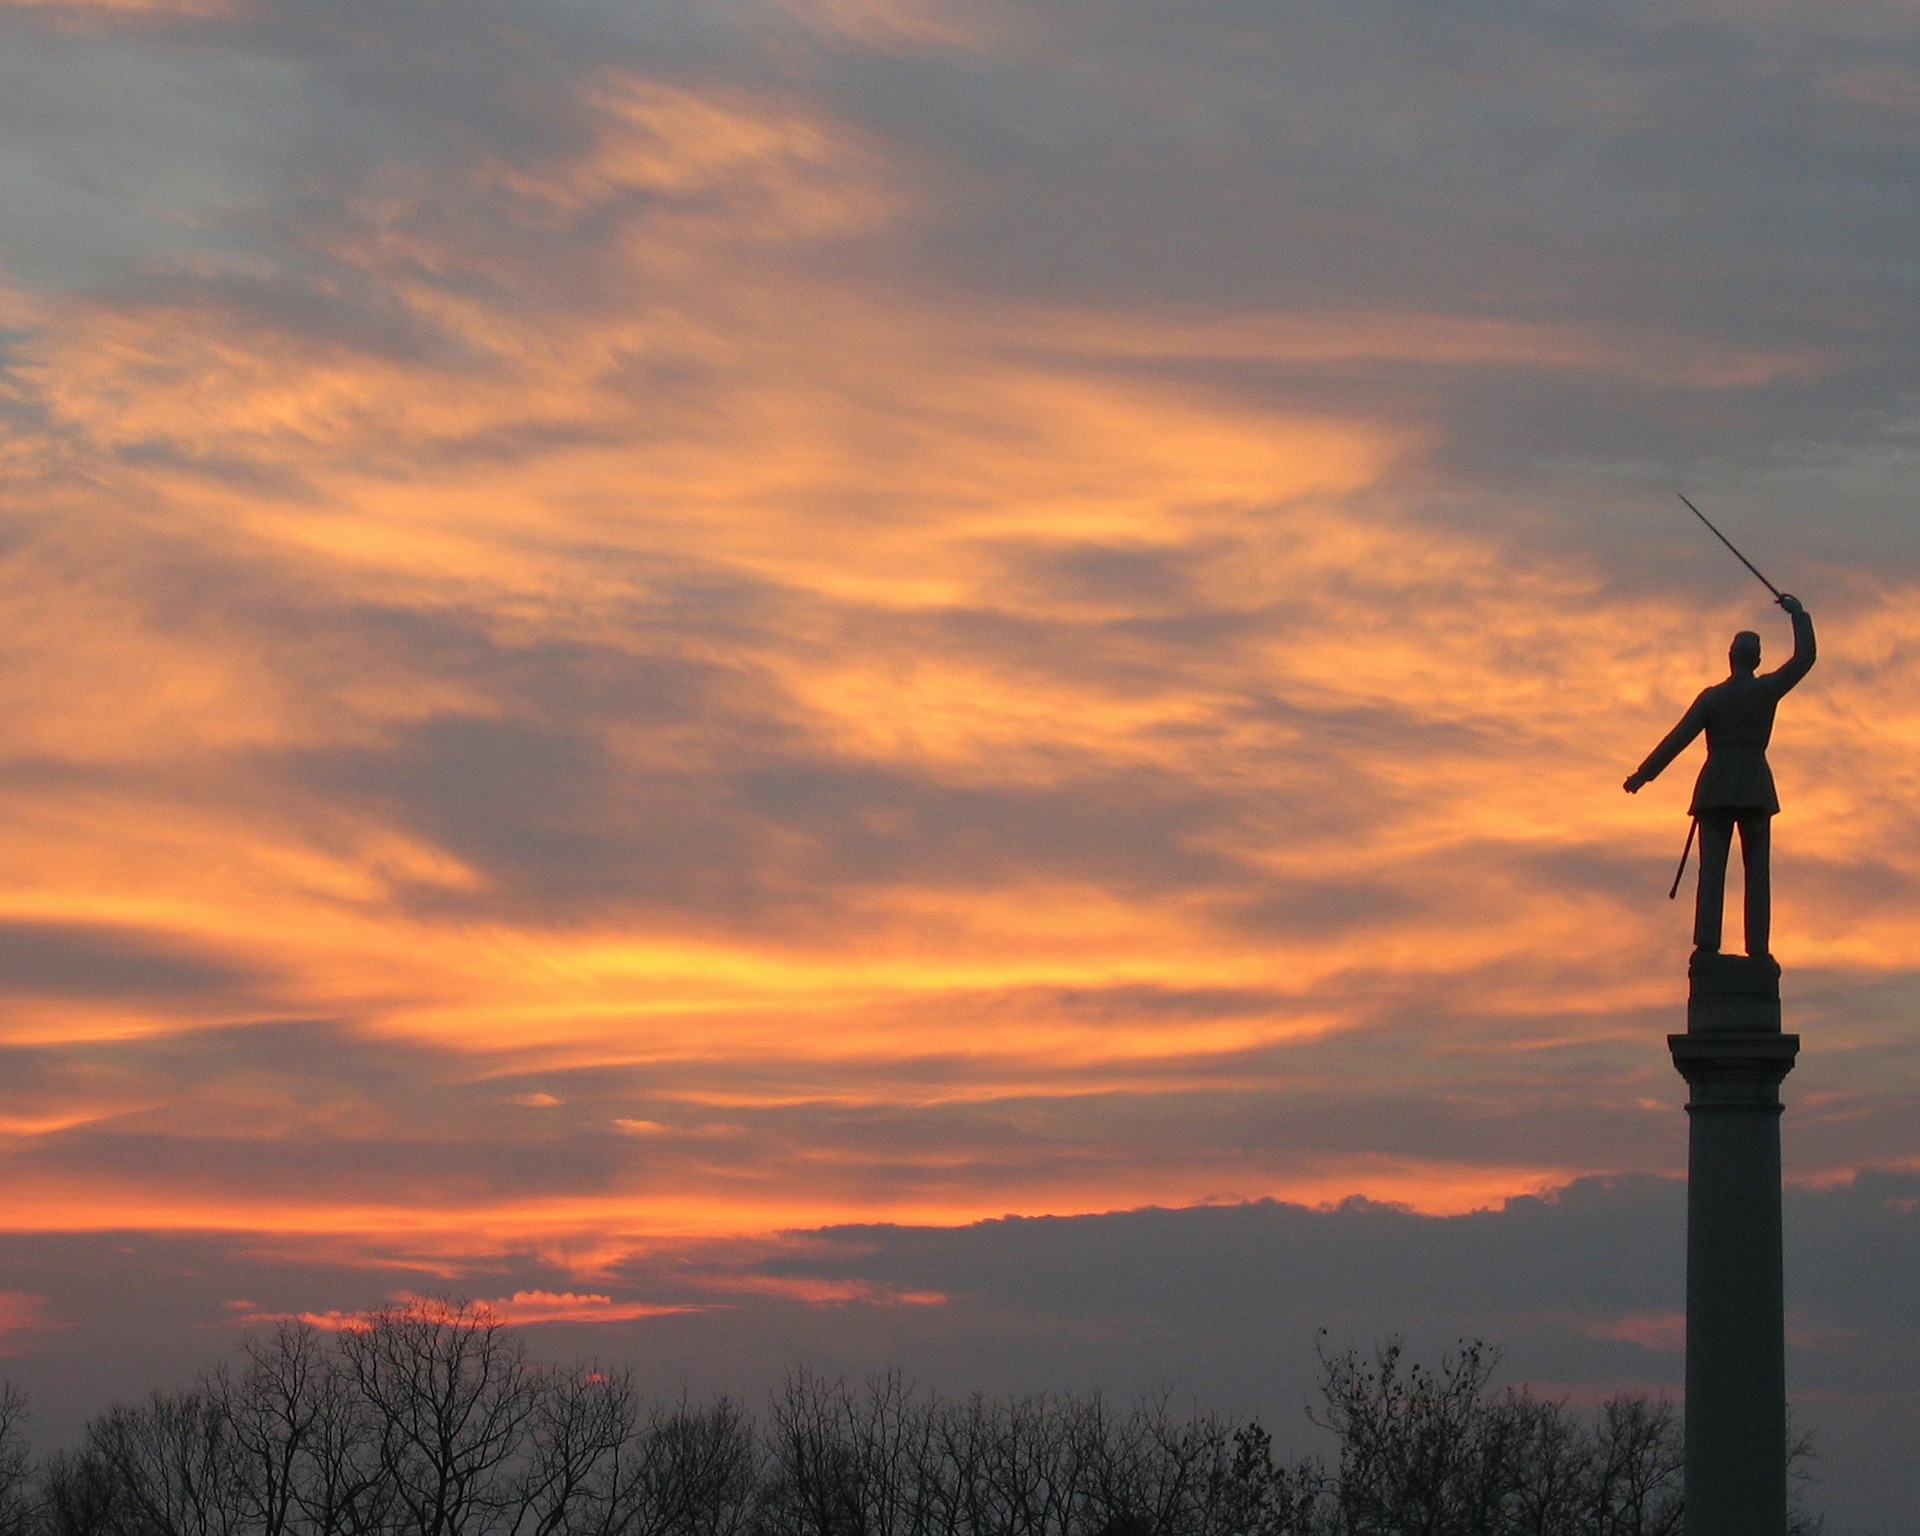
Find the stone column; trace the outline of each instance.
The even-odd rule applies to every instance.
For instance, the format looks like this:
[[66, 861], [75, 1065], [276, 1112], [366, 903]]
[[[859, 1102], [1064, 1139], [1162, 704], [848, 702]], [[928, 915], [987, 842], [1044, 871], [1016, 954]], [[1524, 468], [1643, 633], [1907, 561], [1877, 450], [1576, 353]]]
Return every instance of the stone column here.
[[1778, 964], [1770, 958], [1696, 952], [1689, 970], [1688, 1032], [1668, 1036], [1673, 1061], [1690, 1086], [1685, 1435], [1686, 1536], [1784, 1536], [1786, 1528], [1786, 1402], [1781, 1217], [1780, 1083], [1794, 1064], [1799, 1037], [1782, 1033]]

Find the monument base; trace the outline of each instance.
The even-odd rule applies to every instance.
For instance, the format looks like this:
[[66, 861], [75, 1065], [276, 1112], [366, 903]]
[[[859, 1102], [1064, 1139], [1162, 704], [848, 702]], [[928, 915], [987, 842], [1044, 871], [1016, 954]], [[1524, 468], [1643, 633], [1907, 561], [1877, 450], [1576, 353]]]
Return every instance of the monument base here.
[[1758, 957], [1695, 949], [1689, 963], [1688, 1032], [1711, 1032], [1725, 1030], [1755, 1030], [1777, 1032], [1781, 1029], [1780, 966], [1770, 955]]
[[1667, 1037], [1673, 1060], [1690, 1087], [1685, 1438], [1685, 1495], [1687, 1536], [1784, 1536], [1787, 1521], [1784, 1313], [1781, 1228], [1780, 1083], [1794, 1064], [1800, 1039], [1781, 1032], [1780, 971], [1774, 959], [1696, 951], [1689, 968], [1688, 1031]]

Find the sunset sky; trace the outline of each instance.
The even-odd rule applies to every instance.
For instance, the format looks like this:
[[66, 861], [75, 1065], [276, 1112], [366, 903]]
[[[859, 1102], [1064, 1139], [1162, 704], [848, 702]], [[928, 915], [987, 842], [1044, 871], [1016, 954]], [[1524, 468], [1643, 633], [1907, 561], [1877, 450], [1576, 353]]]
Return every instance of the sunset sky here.
[[[1816, 616], [1822, 661], [1779, 717], [1775, 949], [1806, 1054], [1788, 1085], [1788, 1178], [1912, 1214], [1920, 1173], [1920, 305], [1920, 15], [1908, 0], [1634, 0], [1610, 6], [1352, 0], [0, 0], [0, 1230], [17, 1260], [0, 1334], [44, 1362], [85, 1334], [53, 1259], [92, 1240], [207, 1245], [206, 1305], [253, 1317], [255, 1265], [402, 1266], [460, 1285], [473, 1266], [534, 1265], [542, 1308], [629, 1324], [674, 1301], [651, 1262], [818, 1228], [1360, 1196], [1438, 1218], [1685, 1166], [1684, 1094], [1661, 1039], [1680, 1024], [1689, 910], [1666, 900], [1697, 754], [1631, 800], [1619, 784], [1751, 626], [1783, 660], [1787, 623], [1674, 497], [1685, 490]], [[882, 1295], [820, 1278], [821, 1305]], [[1920, 1363], [1920, 1314], [1891, 1327]]]

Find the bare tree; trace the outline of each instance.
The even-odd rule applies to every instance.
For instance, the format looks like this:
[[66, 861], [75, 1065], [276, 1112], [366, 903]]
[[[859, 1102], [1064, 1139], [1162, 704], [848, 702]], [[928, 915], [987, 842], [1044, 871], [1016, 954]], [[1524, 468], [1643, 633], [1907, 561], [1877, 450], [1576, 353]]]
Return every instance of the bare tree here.
[[1322, 1359], [1324, 1408], [1315, 1418], [1340, 1438], [1340, 1459], [1327, 1516], [1342, 1536], [1402, 1536], [1675, 1536], [1681, 1527], [1681, 1447], [1678, 1423], [1670, 1403], [1626, 1396], [1615, 1397], [1589, 1422], [1560, 1402], [1536, 1399], [1522, 1390], [1495, 1395], [1487, 1389], [1497, 1355], [1479, 1341], [1465, 1343], [1436, 1370], [1403, 1363], [1403, 1348], [1393, 1340], [1366, 1362], [1354, 1351]]
[[1594, 1430], [1590, 1463], [1586, 1530], [1597, 1536], [1675, 1536], [1681, 1528], [1682, 1511], [1680, 1481], [1684, 1459], [1675, 1412], [1670, 1402], [1620, 1395], [1605, 1402]]
[[621, 1456], [638, 1430], [638, 1408], [628, 1376], [585, 1371], [549, 1374], [535, 1400], [530, 1427], [530, 1457], [522, 1477], [518, 1526], [524, 1536], [615, 1536], [618, 1474]]
[[1240, 1431], [1213, 1417], [1174, 1418], [1162, 1400], [1117, 1415], [1100, 1396], [950, 1401], [910, 1393], [897, 1378], [876, 1378], [861, 1391], [801, 1373], [790, 1379], [773, 1404], [759, 1528], [767, 1536], [1294, 1536], [1319, 1529], [1305, 1522], [1319, 1489], [1309, 1471], [1274, 1467], [1263, 1430]]
[[628, 1375], [585, 1368], [546, 1374], [535, 1412], [523, 1480], [520, 1528], [522, 1536], [731, 1536], [745, 1529], [754, 1509], [758, 1482], [754, 1431], [743, 1414], [726, 1398], [702, 1409], [683, 1402], [671, 1408], [641, 1406]]
[[767, 1536], [916, 1536], [926, 1528], [923, 1476], [930, 1466], [931, 1416], [919, 1411], [903, 1379], [896, 1374], [872, 1379], [862, 1393], [853, 1392], [844, 1381], [826, 1382], [803, 1369], [791, 1376], [770, 1407], [768, 1478], [762, 1493], [760, 1517]]
[[153, 1395], [140, 1407], [117, 1407], [88, 1427], [85, 1454], [96, 1460], [113, 1484], [118, 1526], [141, 1536], [236, 1536], [241, 1529], [238, 1464], [226, 1417], [216, 1396], [203, 1389]]
[[27, 1536], [36, 1526], [39, 1510], [25, 1430], [28, 1415], [24, 1395], [12, 1383], [0, 1384], [0, 1536]]
[[338, 1353], [329, 1353], [320, 1371], [307, 1379], [312, 1412], [293, 1463], [292, 1491], [296, 1512], [291, 1524], [296, 1536], [380, 1536], [391, 1528], [397, 1499], [384, 1471], [381, 1453], [381, 1428], [372, 1409], [360, 1393], [350, 1368]]
[[1811, 1465], [1820, 1459], [1813, 1431], [1797, 1429], [1790, 1421], [1787, 1460], [1789, 1484], [1788, 1536], [1820, 1536], [1825, 1528], [1824, 1516], [1813, 1513], [1805, 1507], [1804, 1498], [1808, 1489], [1819, 1480]]
[[1587, 1427], [1560, 1402], [1537, 1400], [1524, 1393], [1509, 1392], [1490, 1412], [1507, 1423], [1508, 1465], [1500, 1470], [1509, 1486], [1497, 1491], [1495, 1501], [1503, 1516], [1503, 1528], [1518, 1536], [1586, 1536], [1584, 1520], [1590, 1501], [1594, 1445]]
[[[83, 1445], [30, 1474], [19, 1394], [0, 1387], [0, 1536], [1677, 1536], [1682, 1528], [1680, 1424], [1671, 1403], [1620, 1395], [1589, 1416], [1521, 1389], [1492, 1390], [1495, 1351], [1470, 1341], [1429, 1369], [1393, 1340], [1370, 1355], [1322, 1353], [1321, 1406], [1310, 1415], [1338, 1439], [1337, 1463], [1277, 1461], [1264, 1427], [1171, 1412], [1164, 1398], [1119, 1411], [1098, 1394], [943, 1400], [888, 1374], [856, 1387], [799, 1370], [772, 1399], [760, 1429], [732, 1402], [645, 1404], [627, 1372], [532, 1367], [518, 1339], [481, 1307], [431, 1301], [378, 1312], [334, 1339], [296, 1323], [247, 1340], [235, 1369], [216, 1371], [193, 1390], [114, 1409], [89, 1423]], [[1812, 1450], [1805, 1436], [1788, 1450], [1799, 1483]], [[1820, 1522], [1795, 1509], [1793, 1536], [1817, 1536]]]
[[106, 1462], [89, 1448], [55, 1454], [43, 1469], [37, 1503], [42, 1528], [51, 1536], [109, 1536], [122, 1530], [122, 1502], [118, 1485]]
[[1318, 1536], [1328, 1528], [1324, 1515], [1328, 1502], [1329, 1477], [1316, 1459], [1304, 1459], [1289, 1465], [1275, 1461], [1271, 1436], [1257, 1420], [1237, 1429], [1233, 1438], [1233, 1458], [1219, 1529], [1240, 1536]]
[[351, 1373], [345, 1357], [330, 1338], [303, 1322], [282, 1322], [269, 1334], [248, 1336], [241, 1345], [243, 1367], [237, 1374], [222, 1367], [207, 1379], [205, 1390], [224, 1418], [234, 1469], [235, 1525], [248, 1536], [371, 1536], [386, 1529], [394, 1502], [380, 1457], [376, 1419]]
[[254, 1536], [286, 1536], [300, 1509], [299, 1480], [311, 1447], [319, 1405], [318, 1383], [331, 1367], [330, 1353], [309, 1325], [284, 1322], [266, 1337], [250, 1336], [241, 1343], [246, 1367], [237, 1379], [222, 1367], [208, 1381], [210, 1397], [225, 1419], [234, 1458], [238, 1525]]
[[512, 1527], [524, 1501], [518, 1461], [526, 1448], [539, 1395], [540, 1375], [527, 1363], [521, 1343], [485, 1307], [430, 1300], [371, 1314], [366, 1327], [342, 1334], [340, 1349], [349, 1378], [369, 1411], [382, 1481], [392, 1500], [394, 1527], [408, 1536], [493, 1536]]
[[1355, 1536], [1487, 1536], [1495, 1529], [1486, 1509], [1489, 1484], [1498, 1473], [1494, 1462], [1510, 1453], [1506, 1437], [1488, 1423], [1483, 1408], [1485, 1391], [1495, 1363], [1491, 1351], [1475, 1341], [1443, 1360], [1438, 1372], [1404, 1360], [1404, 1346], [1396, 1339], [1378, 1349], [1370, 1363], [1353, 1350], [1322, 1358], [1324, 1408], [1313, 1418], [1340, 1439], [1339, 1468], [1335, 1496], [1343, 1529]]
[[641, 1435], [636, 1452], [628, 1448], [629, 1471], [616, 1481], [616, 1509], [632, 1512], [604, 1536], [737, 1536], [747, 1530], [756, 1508], [759, 1483], [759, 1460], [753, 1427], [735, 1404], [724, 1398], [703, 1409], [682, 1404], [673, 1410], [656, 1411]]

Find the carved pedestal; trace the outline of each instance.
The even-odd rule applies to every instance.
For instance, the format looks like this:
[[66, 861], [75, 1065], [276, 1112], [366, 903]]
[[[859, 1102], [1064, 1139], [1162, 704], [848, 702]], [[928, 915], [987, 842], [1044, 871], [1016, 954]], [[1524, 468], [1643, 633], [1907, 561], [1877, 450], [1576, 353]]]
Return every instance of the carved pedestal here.
[[1781, 1033], [1778, 964], [1771, 959], [1697, 952], [1691, 965], [1687, 1033], [1668, 1036], [1673, 1061], [1690, 1086], [1685, 1437], [1686, 1536], [1784, 1536], [1786, 1525], [1786, 1421], [1781, 1218], [1780, 1083], [1794, 1064], [1799, 1037]]

